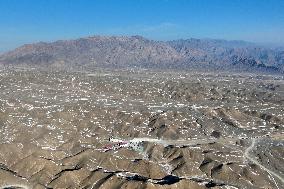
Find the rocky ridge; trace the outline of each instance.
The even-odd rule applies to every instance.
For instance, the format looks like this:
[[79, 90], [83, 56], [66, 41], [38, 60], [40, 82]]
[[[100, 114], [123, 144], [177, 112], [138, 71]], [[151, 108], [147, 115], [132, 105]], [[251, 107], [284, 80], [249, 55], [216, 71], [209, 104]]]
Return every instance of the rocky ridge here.
[[280, 48], [266, 48], [250, 43], [238, 41], [210, 40], [190, 39], [186, 40], [164, 41], [156, 41], [147, 39], [140, 36], [125, 37], [109, 36], [94, 36], [73, 40], [64, 40], [48, 43], [43, 42], [25, 45], [14, 50], [0, 55], [0, 64], [8, 66], [17, 66], [44, 67], [77, 69], [101, 67], [123, 68], [128, 67], [157, 68], [167, 69], [171, 68], [176, 69], [215, 70], [220, 70], [245, 71], [250, 72], [259, 71], [264, 72], [279, 73], [283, 72], [284, 58], [284, 51]]

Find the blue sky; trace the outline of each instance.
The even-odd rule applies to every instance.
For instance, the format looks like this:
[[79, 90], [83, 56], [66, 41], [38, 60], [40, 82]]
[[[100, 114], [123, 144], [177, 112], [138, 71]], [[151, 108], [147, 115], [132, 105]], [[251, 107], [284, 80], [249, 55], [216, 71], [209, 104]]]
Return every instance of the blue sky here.
[[0, 0], [0, 51], [5, 51], [26, 43], [31, 43], [41, 41], [52, 41], [60, 39], [69, 39], [93, 35], [141, 35], [151, 39], [164, 40], [168, 40], [182, 38], [210, 38], [244, 40], [258, 42], [279, 44], [284, 45], [284, 0]]

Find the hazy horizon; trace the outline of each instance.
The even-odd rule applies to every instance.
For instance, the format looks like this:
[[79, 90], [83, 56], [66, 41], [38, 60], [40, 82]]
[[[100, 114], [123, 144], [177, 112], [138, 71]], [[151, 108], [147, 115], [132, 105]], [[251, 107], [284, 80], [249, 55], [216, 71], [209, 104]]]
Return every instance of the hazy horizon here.
[[136, 35], [140, 35], [149, 39], [158, 40], [170, 40], [196, 38], [201, 39], [208, 38], [213, 39], [236, 40], [246, 41], [260, 44], [278, 46], [284, 46], [284, 2], [280, 0], [272, 0], [268, 3], [264, 0], [235, 0], [231, 1], [221, 0], [181, 0], [177, 1], [171, 0], [126, 0], [122, 1], [112, 0], [105, 1], [101, 0], [70, 1], [42, 0], [28, 0], [24, 1], [10, 0], [3, 0], [0, 4], [1, 11], [0, 16], [1, 25], [0, 28], [0, 52], [9, 51], [24, 44], [28, 44], [43, 41], [47, 42], [65, 39], [73, 39], [95, 35], [125, 35], [129, 36]]

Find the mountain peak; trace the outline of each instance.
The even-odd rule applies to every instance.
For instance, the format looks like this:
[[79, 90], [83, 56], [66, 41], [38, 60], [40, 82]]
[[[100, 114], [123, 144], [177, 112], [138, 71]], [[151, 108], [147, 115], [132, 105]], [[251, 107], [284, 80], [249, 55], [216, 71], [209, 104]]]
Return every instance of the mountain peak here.
[[[233, 69], [245, 70], [284, 71], [284, 52], [278, 50], [259, 47], [249, 44], [245, 42], [208, 39], [198, 39], [178, 40], [163, 42], [150, 40], [139, 35], [129, 36], [105, 36], [96, 35], [72, 40], [61, 40], [49, 43], [41, 42], [34, 44], [28, 44], [0, 56], [0, 62], [5, 65], [10, 64], [14, 65], [19, 64], [36, 66], [41, 65], [49, 66], [58, 65], [58, 62], [64, 62], [64, 66], [71, 67], [75, 65], [86, 66], [128, 67], [137, 66], [142, 67], [186, 69], [198, 68], [199, 69], [210, 69], [217, 70], [222, 69], [235, 70]], [[256, 62], [258, 64], [250, 64]]]

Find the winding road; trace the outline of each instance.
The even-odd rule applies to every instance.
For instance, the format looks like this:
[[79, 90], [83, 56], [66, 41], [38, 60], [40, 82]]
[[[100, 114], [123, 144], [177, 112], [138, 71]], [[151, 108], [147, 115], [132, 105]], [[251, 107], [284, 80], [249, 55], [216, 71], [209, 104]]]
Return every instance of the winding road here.
[[[135, 138], [130, 141], [137, 141], [135, 142], [141, 141], [157, 143], [167, 145], [189, 145], [206, 144], [216, 142], [223, 143], [236, 141], [240, 139], [241, 138], [234, 138], [214, 139], [202, 139], [182, 140], [163, 140], [159, 139], [143, 138]], [[275, 172], [267, 168], [258, 162], [255, 158], [250, 155], [250, 153], [261, 138], [267, 138], [265, 137], [262, 137], [258, 138], [248, 138], [246, 139], [251, 140], [251, 144], [244, 152], [244, 157], [253, 163], [257, 165], [262, 169], [269, 173], [270, 175], [275, 177], [284, 184], [284, 178]], [[282, 134], [280, 134], [269, 136], [269, 138], [278, 139], [283, 139], [283, 135]]]
[[267, 168], [261, 164], [255, 159], [250, 155], [250, 153], [254, 148], [256, 144], [257, 144], [259, 139], [253, 138], [252, 138], [251, 142], [252, 141], [250, 146], [245, 150], [244, 155], [245, 158], [257, 165], [262, 169], [269, 173], [271, 175], [272, 175], [277, 178], [284, 184], [284, 179], [278, 174], [271, 170]]

